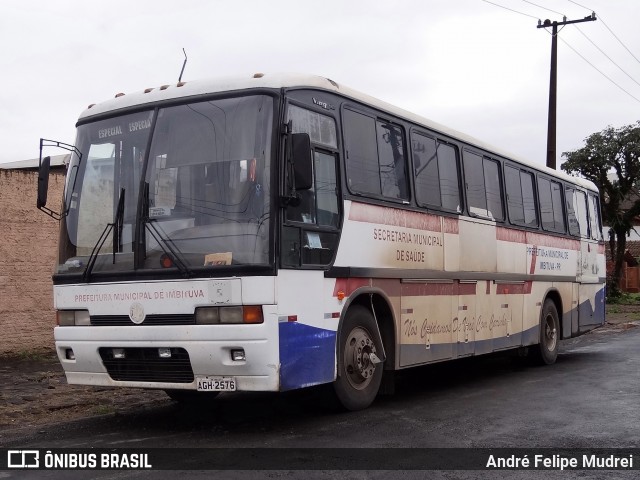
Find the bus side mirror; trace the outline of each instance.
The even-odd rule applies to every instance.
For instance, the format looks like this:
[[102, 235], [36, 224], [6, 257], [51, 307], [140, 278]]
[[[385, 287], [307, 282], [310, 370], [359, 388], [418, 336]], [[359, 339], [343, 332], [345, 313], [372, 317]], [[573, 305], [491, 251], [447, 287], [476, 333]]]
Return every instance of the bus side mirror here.
[[307, 133], [296, 133], [292, 135], [292, 152], [294, 168], [296, 190], [308, 190], [312, 188], [313, 184], [313, 179], [312, 154], [310, 138]]
[[39, 168], [38, 177], [37, 202], [37, 208], [42, 210], [46, 206], [48, 193], [48, 189], [50, 168], [50, 157], [48, 156], [41, 160]]
[[60, 220], [64, 216], [46, 207], [48, 192], [50, 165], [50, 157], [48, 156], [40, 160], [38, 176], [37, 193], [37, 208], [56, 220]]

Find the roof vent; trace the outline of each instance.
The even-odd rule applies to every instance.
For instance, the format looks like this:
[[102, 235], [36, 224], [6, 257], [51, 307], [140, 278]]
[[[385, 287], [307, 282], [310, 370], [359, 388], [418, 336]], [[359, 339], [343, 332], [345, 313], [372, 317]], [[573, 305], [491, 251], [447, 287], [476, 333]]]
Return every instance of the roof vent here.
[[121, 93], [117, 93], [114, 98], [117, 98], [125, 95], [124, 93], [120, 92]]
[[164, 85], [160, 87], [160, 90], [167, 90], [165, 89], [169, 88], [169, 85]]
[[180, 81], [176, 86], [179, 87], [181, 87], [185, 85], [187, 83], [185, 82]]
[[253, 75], [253, 79], [254, 77], [255, 79], [264, 77], [264, 73], [256, 73]]
[[147, 93], [149, 93], [154, 89], [152, 88], [146, 88], [144, 91], [145, 95]]

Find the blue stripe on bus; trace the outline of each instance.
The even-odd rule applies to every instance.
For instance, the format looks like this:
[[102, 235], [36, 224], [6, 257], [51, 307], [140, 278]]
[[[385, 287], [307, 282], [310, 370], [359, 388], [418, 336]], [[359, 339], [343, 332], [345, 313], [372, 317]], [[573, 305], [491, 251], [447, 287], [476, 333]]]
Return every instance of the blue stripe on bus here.
[[588, 299], [578, 305], [577, 312], [576, 309], [572, 310], [571, 314], [574, 315], [577, 313], [578, 319], [578, 332], [571, 332], [574, 335], [586, 333], [592, 329], [605, 323], [605, 288], [600, 288], [595, 294], [593, 305], [590, 299]]
[[294, 322], [280, 322], [279, 327], [280, 367], [280, 390], [288, 390], [325, 383], [332, 382], [335, 377], [335, 364], [336, 332]]

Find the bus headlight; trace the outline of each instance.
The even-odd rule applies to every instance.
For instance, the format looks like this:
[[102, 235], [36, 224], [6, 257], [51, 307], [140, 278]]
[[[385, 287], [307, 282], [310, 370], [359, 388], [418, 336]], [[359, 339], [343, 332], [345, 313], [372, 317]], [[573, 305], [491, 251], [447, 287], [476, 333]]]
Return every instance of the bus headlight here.
[[195, 312], [195, 316], [196, 324], [220, 324], [219, 307], [207, 307], [205, 308], [196, 308]]
[[196, 324], [258, 324], [263, 323], [262, 307], [258, 306], [231, 306], [229, 307], [201, 307], [195, 309], [195, 316]]
[[61, 310], [56, 312], [57, 322], [57, 326], [86, 326], [90, 325], [90, 316], [88, 310]]

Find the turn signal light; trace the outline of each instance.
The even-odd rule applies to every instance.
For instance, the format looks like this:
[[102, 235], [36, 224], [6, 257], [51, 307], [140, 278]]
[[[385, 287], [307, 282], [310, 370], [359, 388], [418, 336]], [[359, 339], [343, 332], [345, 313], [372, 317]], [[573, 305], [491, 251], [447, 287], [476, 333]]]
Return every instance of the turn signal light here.
[[243, 309], [243, 322], [250, 324], [256, 324], [263, 323], [262, 307], [258, 306], [245, 306]]

